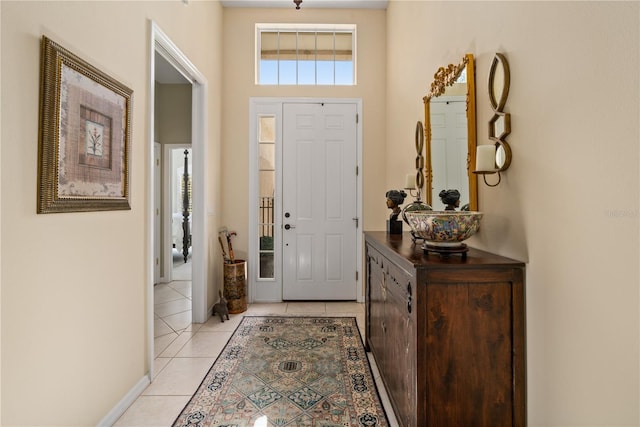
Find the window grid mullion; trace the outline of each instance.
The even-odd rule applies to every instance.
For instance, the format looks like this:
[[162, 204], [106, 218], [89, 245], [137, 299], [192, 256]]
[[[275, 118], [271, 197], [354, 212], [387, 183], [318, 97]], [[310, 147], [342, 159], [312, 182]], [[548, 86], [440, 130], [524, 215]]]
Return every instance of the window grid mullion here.
[[334, 30], [333, 35], [333, 83], [335, 86], [336, 82], [336, 53], [337, 49], [336, 40], [336, 33]]
[[277, 71], [277, 84], [280, 85], [280, 37], [281, 33], [279, 30], [277, 33], [277, 38], [276, 49], [277, 53], [276, 57]]

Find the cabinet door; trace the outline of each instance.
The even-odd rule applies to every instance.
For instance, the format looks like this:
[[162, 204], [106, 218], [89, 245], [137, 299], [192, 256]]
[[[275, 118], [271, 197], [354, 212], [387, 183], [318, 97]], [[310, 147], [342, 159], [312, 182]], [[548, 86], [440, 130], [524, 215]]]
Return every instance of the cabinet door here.
[[374, 357], [379, 370], [382, 370], [384, 365], [384, 332], [385, 328], [384, 319], [384, 290], [386, 277], [383, 270], [382, 259], [379, 253], [368, 248], [368, 258], [367, 297], [368, 312], [367, 327], [367, 342]]
[[385, 307], [385, 317], [387, 324], [385, 348], [387, 364], [385, 372], [387, 391], [391, 401], [396, 411], [396, 418], [401, 426], [409, 427], [416, 426], [416, 372], [415, 323], [412, 304], [412, 297], [409, 292], [412, 292], [411, 279], [390, 267], [390, 273], [387, 279], [387, 297]]
[[428, 401], [428, 418], [426, 426], [511, 426], [514, 418], [512, 394], [514, 368], [512, 363], [511, 292], [510, 283], [448, 283], [427, 285], [427, 324], [428, 382], [426, 394]]

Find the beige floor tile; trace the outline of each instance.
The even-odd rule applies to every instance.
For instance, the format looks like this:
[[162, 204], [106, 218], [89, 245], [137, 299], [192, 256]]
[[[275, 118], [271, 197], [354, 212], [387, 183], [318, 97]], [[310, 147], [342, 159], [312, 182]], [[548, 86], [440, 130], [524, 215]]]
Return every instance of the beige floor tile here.
[[187, 357], [208, 357], [217, 358], [223, 348], [228, 341], [232, 334], [231, 332], [207, 332], [199, 331], [184, 345], [177, 355], [178, 358]]
[[326, 304], [323, 302], [288, 302], [286, 312], [290, 314], [307, 314], [311, 315], [316, 314], [326, 314]]
[[188, 298], [191, 298], [192, 294], [192, 282], [190, 281], [174, 281], [170, 283], [167, 285], [181, 294]]
[[192, 278], [192, 264], [189, 259], [187, 263], [181, 263], [178, 265], [172, 267], [172, 279], [175, 281], [190, 281]]
[[196, 332], [203, 326], [203, 324], [199, 323], [190, 323], [183, 331]]
[[162, 319], [176, 332], [184, 330], [191, 325], [192, 315], [191, 310], [183, 312], [168, 316]]
[[228, 320], [225, 318], [224, 322], [221, 322], [219, 316], [214, 316], [210, 318], [207, 322], [202, 325], [199, 331], [203, 332], [205, 331], [230, 332], [234, 332], [240, 323], [246, 313], [239, 314], [229, 314], [230, 319]]
[[342, 313], [354, 314], [364, 313], [364, 304], [355, 302], [326, 302], [326, 312], [329, 313], [341, 314]]
[[154, 380], [157, 376], [167, 365], [170, 362], [171, 358], [160, 357], [156, 357], [153, 362], [154, 364], [153, 368]]
[[183, 295], [170, 287], [166, 284], [159, 284], [154, 286], [154, 304], [158, 304], [184, 298], [184, 295]]
[[154, 304], [154, 312], [162, 318], [172, 315], [187, 311], [192, 309], [192, 301], [186, 297], [182, 297], [181, 299], [170, 301], [164, 303]]
[[156, 427], [171, 426], [184, 407], [188, 402], [190, 396], [140, 396], [127, 410], [114, 425], [114, 427], [135, 427], [151, 426]]
[[178, 338], [178, 334], [172, 331], [171, 333], [161, 336], [154, 338], [154, 357], [158, 357], [161, 353], [167, 349], [176, 338]]
[[183, 331], [156, 357], [167, 358], [175, 357], [182, 348], [195, 334], [195, 332], [189, 331]]
[[155, 379], [142, 394], [146, 396], [153, 395], [176, 396], [180, 395], [185, 396], [191, 396], [195, 391], [214, 362], [215, 358], [173, 358], [161, 372], [157, 375]]
[[287, 303], [253, 303], [248, 305], [248, 310], [243, 314], [250, 315], [275, 314], [285, 314], [287, 307]]
[[155, 338], [169, 334], [175, 331], [163, 320], [159, 317], [158, 318], [154, 318], [154, 338]]

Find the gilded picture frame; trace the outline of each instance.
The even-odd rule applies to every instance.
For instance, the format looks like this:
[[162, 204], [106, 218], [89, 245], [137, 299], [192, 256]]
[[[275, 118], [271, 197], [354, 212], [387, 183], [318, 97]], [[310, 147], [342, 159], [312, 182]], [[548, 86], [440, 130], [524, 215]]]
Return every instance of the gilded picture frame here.
[[38, 164], [38, 194], [37, 213], [50, 213], [92, 211], [130, 210], [129, 191], [132, 90], [43, 35], [41, 42], [40, 109]]

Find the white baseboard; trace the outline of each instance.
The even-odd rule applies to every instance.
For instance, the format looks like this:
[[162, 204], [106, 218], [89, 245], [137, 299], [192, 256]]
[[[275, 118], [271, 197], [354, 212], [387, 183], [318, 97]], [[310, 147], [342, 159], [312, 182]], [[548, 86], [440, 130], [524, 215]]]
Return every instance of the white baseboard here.
[[150, 379], [148, 375], [145, 375], [109, 412], [97, 425], [99, 427], [109, 427], [113, 425], [140, 395], [150, 383]]

